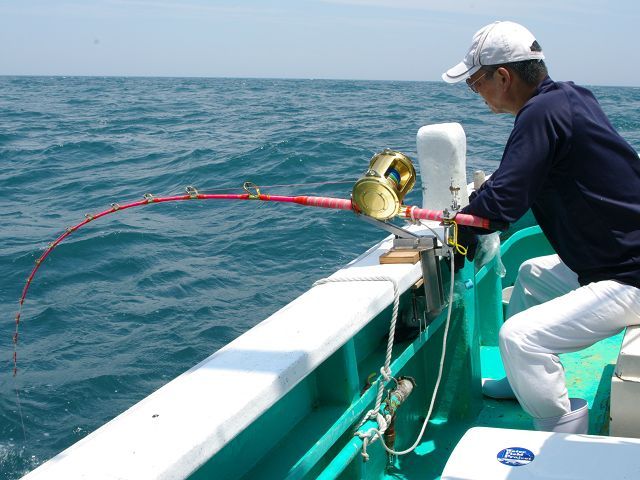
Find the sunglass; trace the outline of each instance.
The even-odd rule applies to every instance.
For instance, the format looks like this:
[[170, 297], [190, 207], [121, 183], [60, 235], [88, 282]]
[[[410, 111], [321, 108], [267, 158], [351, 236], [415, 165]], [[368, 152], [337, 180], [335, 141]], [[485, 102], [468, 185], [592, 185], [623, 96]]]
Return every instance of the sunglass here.
[[470, 78], [466, 78], [466, 83], [471, 90], [475, 93], [476, 93], [477, 95], [478, 91], [476, 84], [488, 74], [493, 72], [485, 71], [482, 75], [472, 82]]

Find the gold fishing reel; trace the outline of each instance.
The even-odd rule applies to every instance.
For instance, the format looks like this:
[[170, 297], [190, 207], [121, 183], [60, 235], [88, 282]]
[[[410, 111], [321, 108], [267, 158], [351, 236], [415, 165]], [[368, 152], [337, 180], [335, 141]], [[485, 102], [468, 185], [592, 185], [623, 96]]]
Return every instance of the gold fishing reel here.
[[399, 152], [390, 149], [386, 149], [372, 157], [367, 171], [354, 185], [352, 193], [352, 201], [361, 213], [379, 220], [388, 220], [399, 213], [405, 196], [413, 188], [416, 178], [416, 173], [410, 158]]

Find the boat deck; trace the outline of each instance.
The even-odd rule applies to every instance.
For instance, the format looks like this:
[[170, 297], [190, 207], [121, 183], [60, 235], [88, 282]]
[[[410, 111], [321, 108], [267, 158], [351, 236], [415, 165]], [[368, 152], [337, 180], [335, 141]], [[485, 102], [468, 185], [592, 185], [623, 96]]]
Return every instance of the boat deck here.
[[[476, 426], [523, 429], [533, 430], [531, 418], [526, 414], [515, 400], [496, 400], [485, 398], [479, 415], [473, 422], [453, 421], [436, 417], [430, 421], [422, 443], [417, 448], [415, 453], [400, 457], [395, 462], [396, 468], [389, 468], [384, 478], [395, 479], [435, 479], [439, 478], [449, 455], [466, 429]], [[569, 395], [586, 399], [589, 403], [590, 415], [589, 433], [596, 435], [608, 435], [610, 383], [624, 332], [578, 352], [560, 355], [565, 368]], [[481, 347], [482, 377], [501, 378], [504, 374], [497, 347]], [[405, 446], [397, 444], [398, 449]]]

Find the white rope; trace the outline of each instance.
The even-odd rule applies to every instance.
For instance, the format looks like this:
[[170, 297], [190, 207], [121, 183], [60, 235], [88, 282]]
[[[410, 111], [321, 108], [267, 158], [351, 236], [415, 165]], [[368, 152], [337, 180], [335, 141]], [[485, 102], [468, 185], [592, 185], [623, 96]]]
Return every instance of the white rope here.
[[[365, 415], [356, 429], [357, 431], [369, 419], [377, 418], [382, 401], [385, 384], [392, 378], [390, 369], [395, 331], [399, 307], [399, 299], [400, 295], [397, 283], [394, 278], [386, 276], [355, 276], [351, 277], [338, 277], [321, 279], [313, 284], [314, 287], [322, 284], [344, 282], [370, 282], [368, 281], [378, 282], [382, 281], [387, 282], [391, 282], [393, 286], [393, 296], [394, 294], [392, 316], [384, 365], [380, 370], [383, 380], [379, 383], [377, 395], [374, 409], [368, 411]], [[382, 429], [382, 433], [386, 430], [386, 426]]]
[[[356, 428], [355, 435], [363, 439], [362, 455], [365, 462], [370, 458], [367, 452], [367, 446], [379, 438], [385, 450], [389, 453], [395, 455], [402, 455], [412, 452], [419, 444], [423, 436], [432, 413], [442, 377], [446, 353], [446, 345], [452, 310], [454, 290], [454, 256], [452, 251], [438, 234], [427, 225], [423, 224], [436, 235], [444, 247], [448, 249], [450, 256], [450, 268], [451, 272], [449, 302], [443, 338], [442, 351], [437, 378], [428, 411], [420, 432], [414, 444], [406, 450], [396, 451], [388, 447], [384, 441], [383, 436], [391, 420], [391, 415], [386, 416], [380, 413], [380, 408], [385, 385], [392, 377], [390, 368], [399, 304], [399, 291], [397, 283], [393, 278], [385, 276], [363, 276], [327, 278], [314, 282], [313, 286], [330, 283], [368, 281], [388, 281], [392, 283], [394, 291], [393, 308], [384, 366], [380, 369], [382, 380], [379, 384], [374, 408], [366, 413]], [[365, 432], [358, 431], [370, 419], [375, 419], [378, 424], [378, 428], [373, 427]]]
[[[442, 377], [446, 351], [446, 345], [452, 310], [454, 287], [454, 256], [452, 252], [450, 253], [451, 261], [451, 278], [450, 297], [442, 345], [442, 351], [437, 378], [429, 408], [420, 432], [413, 445], [407, 449], [402, 451], [395, 451], [387, 446], [382, 436], [384, 432], [380, 429], [371, 428], [367, 433], [374, 433], [373, 439], [368, 442], [369, 444], [376, 439], [376, 437], [380, 438], [382, 445], [387, 452], [394, 455], [404, 455], [413, 451], [420, 443], [425, 432], [427, 425], [432, 413]], [[368, 454], [366, 454], [366, 447], [363, 441], [363, 457], [368, 460]]]

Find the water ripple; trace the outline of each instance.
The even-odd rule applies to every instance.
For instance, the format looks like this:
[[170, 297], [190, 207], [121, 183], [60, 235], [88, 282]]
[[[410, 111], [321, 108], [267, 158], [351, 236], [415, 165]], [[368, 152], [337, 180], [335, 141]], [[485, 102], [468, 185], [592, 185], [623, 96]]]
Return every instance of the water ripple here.
[[[312, 194], [348, 198], [351, 184], [308, 185], [312, 183], [354, 181], [366, 168], [371, 155], [388, 146], [416, 156], [415, 136], [420, 125], [461, 121], [468, 138], [468, 169], [494, 170], [514, 119], [489, 113], [482, 100], [463, 85], [452, 86], [439, 83], [221, 79], [33, 77], [0, 77], [0, 186], [2, 197], [0, 240], [0, 318], [4, 319], [5, 346], [10, 350], [17, 299], [35, 259], [65, 228], [109, 207], [111, 202], [126, 203], [141, 199], [146, 192], [162, 195], [182, 193], [186, 185], [195, 185], [202, 191], [240, 192], [243, 181], [251, 180], [272, 194]], [[5, 360], [0, 383], [0, 478], [14, 479], [59, 452], [268, 316], [385, 235], [347, 213], [309, 209], [302, 206], [214, 201], [150, 205], [110, 215], [77, 231], [51, 253], [35, 279], [24, 307], [17, 380], [10, 380], [11, 361]], [[595, 92], [614, 123], [637, 150], [640, 146], [640, 89], [598, 87]], [[14, 387], [19, 390], [28, 440], [23, 438]], [[408, 202], [420, 203], [418, 191], [409, 195]]]

